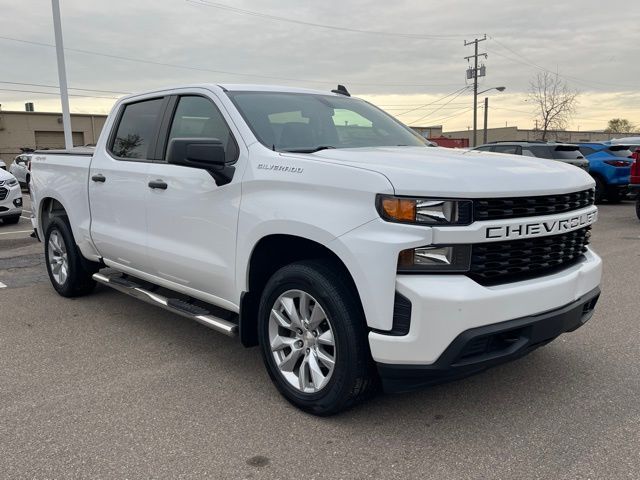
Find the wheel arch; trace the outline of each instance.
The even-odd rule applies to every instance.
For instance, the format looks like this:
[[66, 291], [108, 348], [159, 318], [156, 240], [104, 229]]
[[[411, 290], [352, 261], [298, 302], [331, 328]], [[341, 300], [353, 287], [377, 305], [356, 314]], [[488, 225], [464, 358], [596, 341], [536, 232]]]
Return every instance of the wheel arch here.
[[362, 308], [362, 301], [354, 279], [344, 261], [332, 250], [325, 245], [310, 239], [290, 234], [272, 234], [261, 238], [255, 245], [252, 251], [247, 264], [246, 290], [242, 292], [240, 303], [239, 333], [242, 344], [247, 347], [258, 345], [257, 332], [258, 308], [262, 292], [267, 282], [276, 271], [284, 266], [298, 261], [314, 259], [323, 259], [339, 269], [357, 297], [360, 308]]

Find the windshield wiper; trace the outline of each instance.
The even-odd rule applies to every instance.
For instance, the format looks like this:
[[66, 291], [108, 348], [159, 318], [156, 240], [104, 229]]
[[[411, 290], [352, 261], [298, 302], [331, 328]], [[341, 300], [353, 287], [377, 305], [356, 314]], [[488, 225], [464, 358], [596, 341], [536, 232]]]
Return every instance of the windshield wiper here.
[[322, 150], [331, 149], [335, 149], [336, 147], [328, 145], [322, 145], [324, 146], [319, 146], [310, 148], [298, 149], [285, 149], [282, 151], [293, 153], [314, 153]]

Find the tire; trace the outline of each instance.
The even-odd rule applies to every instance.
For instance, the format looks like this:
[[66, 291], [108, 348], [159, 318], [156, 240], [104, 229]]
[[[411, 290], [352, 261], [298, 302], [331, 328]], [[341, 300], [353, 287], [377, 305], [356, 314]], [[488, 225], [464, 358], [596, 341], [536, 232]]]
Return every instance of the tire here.
[[604, 198], [605, 192], [606, 194], [606, 185], [603, 180], [599, 177], [595, 176], [597, 177], [593, 177], [595, 181], [596, 185], [595, 186], [595, 202], [596, 204], [601, 203]]
[[[365, 399], [375, 392], [377, 385], [377, 376], [369, 350], [366, 324], [357, 294], [344, 278], [337, 267], [326, 261], [312, 260], [291, 264], [278, 270], [267, 283], [261, 297], [258, 316], [258, 336], [263, 359], [268, 372], [277, 389], [291, 403], [306, 412], [321, 416], [331, 415], [348, 408]], [[303, 294], [309, 296], [307, 314], [301, 316], [317, 324], [304, 325], [298, 334], [293, 330], [294, 315], [288, 315], [285, 304], [298, 306], [297, 313], [302, 311]], [[291, 372], [282, 372], [278, 365], [278, 360], [282, 366], [295, 356], [296, 360], [291, 364]], [[281, 320], [288, 324], [287, 328], [278, 325], [274, 311], [279, 311]], [[285, 343], [291, 346], [272, 350], [272, 345]], [[332, 368], [325, 357], [332, 357], [335, 362]], [[328, 339], [333, 340], [333, 348], [329, 344]], [[299, 365], [296, 377], [295, 365]], [[325, 320], [319, 322], [323, 313]], [[321, 309], [316, 316], [317, 306]], [[310, 381], [305, 383], [301, 377]]]
[[621, 202], [621, 193], [619, 189], [614, 187], [610, 187], [607, 192], [607, 200], [611, 203], [617, 203]]
[[45, 263], [52, 286], [63, 297], [75, 297], [90, 293], [97, 283], [92, 279], [92, 274], [98, 271], [98, 264], [88, 261], [81, 255], [73, 237], [70, 227], [67, 221], [59, 216], [52, 219], [46, 230], [44, 242], [45, 250]]
[[12, 216], [3, 217], [2, 219], [3, 223], [8, 224], [16, 224], [18, 223], [20, 219], [20, 215], [14, 215]]
[[639, 220], [640, 220], [640, 195], [638, 195], [637, 199], [636, 197], [636, 202], [635, 206], [636, 214]]

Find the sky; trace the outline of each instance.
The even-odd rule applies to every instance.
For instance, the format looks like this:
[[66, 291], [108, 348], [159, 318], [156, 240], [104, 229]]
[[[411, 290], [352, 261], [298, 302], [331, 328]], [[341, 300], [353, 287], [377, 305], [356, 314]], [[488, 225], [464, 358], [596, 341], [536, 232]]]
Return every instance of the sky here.
[[[465, 73], [473, 48], [464, 42], [488, 36], [479, 46], [481, 54], [487, 52], [486, 77], [480, 79], [479, 91], [505, 85], [503, 93], [492, 90], [479, 96], [479, 106], [489, 96], [489, 127], [510, 126], [533, 128], [535, 107], [526, 99], [530, 83], [537, 73], [549, 70], [579, 92], [577, 109], [567, 128], [582, 130], [602, 130], [611, 118], [622, 117], [640, 125], [640, 3], [614, 0], [606, 2], [583, 0], [508, 2], [504, 0], [393, 1], [365, 0], [311, 2], [300, 0], [60, 0], [68, 80], [72, 113], [108, 113], [116, 98], [125, 93], [184, 83], [249, 83], [278, 84], [329, 90], [343, 83], [353, 95], [372, 101], [407, 124], [417, 126], [444, 125], [445, 131], [471, 128], [473, 99]], [[34, 102], [36, 111], [61, 111], [50, 0], [0, 0], [0, 102], [2, 110], [23, 110], [25, 101]], [[482, 126], [483, 110], [478, 111], [478, 128]]]

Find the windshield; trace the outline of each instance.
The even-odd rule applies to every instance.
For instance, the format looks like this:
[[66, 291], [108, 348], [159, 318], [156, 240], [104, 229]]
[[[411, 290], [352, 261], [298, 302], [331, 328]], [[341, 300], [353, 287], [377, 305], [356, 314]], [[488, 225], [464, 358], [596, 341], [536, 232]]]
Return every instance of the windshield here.
[[553, 150], [553, 159], [583, 159], [584, 157], [578, 146], [561, 145], [556, 147]]
[[228, 94], [259, 141], [270, 149], [310, 153], [324, 148], [348, 148], [390, 146], [426, 146], [425, 141], [417, 134], [382, 111], [363, 100], [340, 96], [297, 93], [263, 92], [228, 92]]

